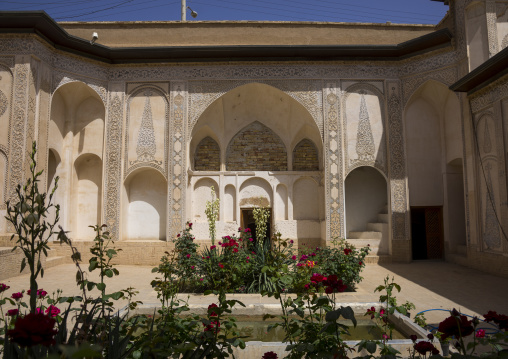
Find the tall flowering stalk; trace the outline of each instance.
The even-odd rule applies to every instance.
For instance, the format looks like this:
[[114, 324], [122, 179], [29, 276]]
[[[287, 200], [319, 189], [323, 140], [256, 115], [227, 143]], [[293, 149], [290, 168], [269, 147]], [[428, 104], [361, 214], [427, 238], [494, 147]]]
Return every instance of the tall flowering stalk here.
[[[48, 197], [46, 193], [40, 193], [38, 186], [39, 179], [43, 171], [36, 172], [36, 143], [33, 141], [32, 150], [30, 157], [30, 173], [24, 186], [18, 185], [16, 189], [16, 193], [13, 199], [6, 202], [7, 206], [7, 221], [11, 223], [14, 229], [14, 233], [11, 237], [11, 241], [17, 237], [16, 244], [13, 249], [19, 248], [23, 251], [24, 257], [21, 263], [20, 273], [28, 265], [30, 273], [30, 312], [35, 314], [36, 310], [37, 292], [38, 288], [37, 279], [39, 275], [43, 278], [44, 272], [41, 261], [41, 254], [47, 255], [47, 250], [49, 250], [48, 242], [54, 233], [54, 228], [57, 224], [59, 219], [59, 205], [54, 205], [53, 198], [58, 182], [58, 177], [55, 178], [55, 185]], [[55, 217], [53, 221], [47, 220], [51, 207], [55, 207]]]
[[207, 217], [209, 227], [209, 231], [212, 243], [212, 245], [215, 245], [216, 227], [216, 222], [218, 218], [219, 211], [220, 201], [216, 196], [214, 187], [212, 185], [211, 190], [212, 200], [206, 202], [206, 206], [205, 213]]
[[270, 211], [268, 208], [262, 207], [258, 207], [253, 209], [253, 215], [255, 220], [256, 226], [256, 238], [259, 243], [263, 243], [266, 237], [266, 233], [267, 229], [268, 221], [270, 215]]

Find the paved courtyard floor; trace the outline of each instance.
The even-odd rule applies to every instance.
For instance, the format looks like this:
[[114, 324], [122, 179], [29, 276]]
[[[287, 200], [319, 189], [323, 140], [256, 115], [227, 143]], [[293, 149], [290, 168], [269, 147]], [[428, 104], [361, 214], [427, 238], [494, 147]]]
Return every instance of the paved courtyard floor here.
[[[369, 264], [362, 274], [364, 279], [359, 285], [356, 292], [339, 294], [337, 300], [344, 303], [358, 302], [363, 303], [378, 301], [379, 293], [374, 293], [374, 289], [381, 284], [386, 276], [394, 277], [395, 281], [402, 287], [401, 293], [397, 293], [398, 302], [402, 303], [408, 300], [416, 304], [416, 310], [412, 314], [429, 309], [449, 309], [456, 308], [463, 313], [480, 316], [490, 310], [494, 310], [499, 313], [508, 314], [508, 279], [495, 276], [450, 263], [429, 261], [416, 261], [409, 264]], [[121, 275], [107, 281], [107, 292], [133, 287], [140, 292], [136, 298], [149, 305], [158, 303], [156, 295], [149, 282], [156, 277], [151, 271], [152, 267], [121, 265], [117, 267]], [[59, 288], [63, 290], [63, 296], [79, 295], [80, 291], [75, 282], [76, 269], [74, 265], [66, 264], [47, 269], [38, 285], [50, 293]], [[1, 281], [11, 287], [8, 293], [29, 289], [29, 275], [20, 275]], [[245, 295], [237, 294], [233, 296], [246, 304], [269, 303], [277, 303], [274, 299], [261, 297], [260, 295]], [[438, 323], [449, 315], [445, 312], [434, 311], [426, 314], [429, 323]], [[211, 298], [200, 295], [190, 295], [189, 304], [208, 304], [212, 302]], [[93, 274], [90, 279], [98, 279]]]

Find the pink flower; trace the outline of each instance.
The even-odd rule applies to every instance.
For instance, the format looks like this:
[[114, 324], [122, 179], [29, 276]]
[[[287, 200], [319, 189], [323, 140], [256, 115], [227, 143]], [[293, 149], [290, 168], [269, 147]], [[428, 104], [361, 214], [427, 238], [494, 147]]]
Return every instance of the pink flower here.
[[14, 316], [18, 315], [19, 311], [18, 309], [10, 309], [12, 310], [8, 310], [7, 313], [8, 316]]
[[253, 242], [253, 238], [249, 238], [249, 241], [252, 242]]
[[382, 336], [384, 340], [388, 340], [389, 338], [389, 336], [385, 333], [384, 332]]
[[210, 247], [210, 250], [214, 250], [216, 247], [217, 246], [213, 245]]
[[247, 256], [246, 260], [247, 258], [247, 260], [251, 258], [248, 256]]
[[254, 251], [250, 252], [254, 255], [256, 254]]
[[7, 284], [1, 283], [0, 284], [0, 293], [4, 292], [5, 291], [11, 287], [6, 285]]
[[51, 317], [55, 317], [56, 316], [60, 313], [60, 309], [55, 306], [51, 305], [45, 310], [45, 313], [51, 316]]
[[296, 255], [294, 255], [290, 258], [292, 258], [292, 260], [296, 260], [297, 259]]
[[191, 269], [194, 269], [195, 267], [196, 266], [191, 266]]
[[189, 223], [188, 226], [189, 224], [189, 228], [192, 228], [193, 223]]
[[224, 265], [221, 263], [218, 264], [218, 265], [221, 269], [224, 268]]
[[177, 237], [180, 237], [182, 235], [179, 233], [178, 232]]
[[247, 261], [246, 259], [246, 263], [249, 263], [248, 259]]
[[203, 278], [199, 278], [199, 279], [202, 283], [203, 279]]
[[217, 314], [214, 310], [214, 308], [218, 308], [218, 306], [214, 303], [213, 303], [208, 306], [208, 312], [211, 317], [213, 316], [217, 316]]
[[361, 261], [360, 260], [359, 265], [363, 265], [363, 262]]
[[18, 293], [13, 293], [11, 297], [12, 298], [16, 300], [17, 301], [19, 301], [23, 296], [24, 295], [20, 292], [16, 292]]
[[206, 255], [206, 259], [209, 259], [211, 257], [207, 256]]
[[291, 245], [292, 244], [294, 243], [294, 240], [291, 240], [289, 241]]
[[240, 226], [238, 229], [239, 232], [243, 230], [242, 229]]
[[484, 338], [486, 333], [485, 334], [485, 330], [483, 329], [478, 329], [475, 335], [478, 338]]
[[186, 257], [189, 258], [192, 256], [189, 254], [187, 254]]

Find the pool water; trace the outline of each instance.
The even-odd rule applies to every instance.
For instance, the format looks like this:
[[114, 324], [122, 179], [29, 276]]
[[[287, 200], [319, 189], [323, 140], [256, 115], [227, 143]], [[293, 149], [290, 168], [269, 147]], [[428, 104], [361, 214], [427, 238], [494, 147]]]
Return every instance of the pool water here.
[[[275, 319], [263, 321], [262, 317], [254, 316], [236, 316], [236, 324], [241, 336], [246, 336], [245, 341], [279, 342], [284, 340], [285, 333], [282, 327], [273, 328], [269, 332], [268, 327], [278, 321]], [[364, 339], [371, 340], [382, 339], [382, 330], [376, 326], [374, 322], [369, 319], [358, 319], [356, 329], [349, 320], [338, 320], [339, 323], [349, 326], [350, 335], [344, 335], [343, 340], [359, 340]], [[392, 339], [407, 339], [401, 332], [394, 330], [392, 334]]]

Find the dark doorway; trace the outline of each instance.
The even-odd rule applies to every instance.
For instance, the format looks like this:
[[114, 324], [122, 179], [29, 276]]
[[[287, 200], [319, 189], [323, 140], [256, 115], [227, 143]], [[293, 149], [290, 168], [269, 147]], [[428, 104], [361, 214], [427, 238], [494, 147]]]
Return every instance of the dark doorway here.
[[431, 259], [443, 259], [443, 247], [444, 247], [442, 223], [442, 207], [411, 207], [411, 225], [412, 247], [412, 256], [414, 260]]
[[[254, 217], [253, 213], [253, 209], [241, 209], [241, 227], [244, 228], [249, 228], [251, 231], [252, 237], [256, 242], [256, 226]], [[269, 239], [271, 238], [271, 209], [269, 209], [270, 213], [270, 215], [268, 221], [266, 234], [266, 238]]]

